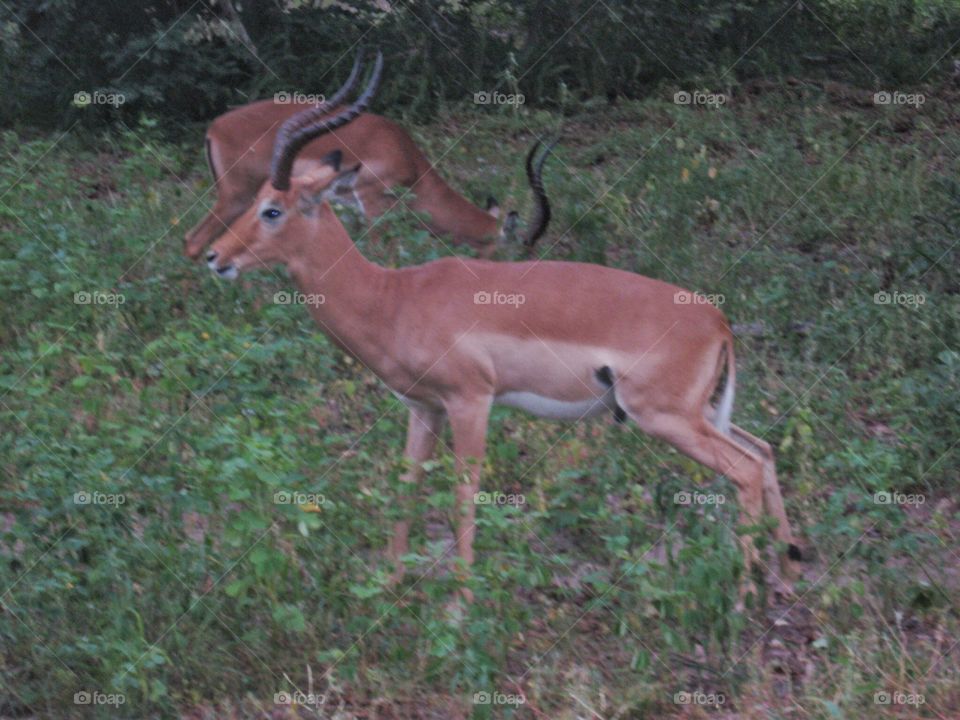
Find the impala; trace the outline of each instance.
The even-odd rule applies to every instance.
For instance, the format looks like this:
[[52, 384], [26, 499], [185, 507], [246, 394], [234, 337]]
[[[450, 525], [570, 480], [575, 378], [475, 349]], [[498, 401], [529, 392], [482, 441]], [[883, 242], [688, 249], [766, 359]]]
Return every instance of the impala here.
[[[425, 222], [431, 233], [477, 249], [484, 257], [493, 253], [498, 240], [512, 236], [517, 221], [514, 212], [501, 219], [497, 202], [490, 197], [485, 210], [475, 205], [449, 186], [403, 128], [384, 117], [363, 113], [340, 131], [328, 133], [307, 145], [300, 154], [301, 158], [319, 160], [338, 150], [346, 167], [361, 166], [350, 188], [334, 183], [328, 190], [328, 198], [354, 207], [371, 222], [398, 204], [390, 192], [396, 187], [413, 188], [414, 196], [408, 207], [428, 216]], [[280, 104], [272, 100], [256, 101], [225, 113], [213, 121], [206, 134], [205, 145], [209, 167], [214, 179], [217, 198], [213, 209], [185, 236], [185, 254], [194, 259], [250, 205], [261, 186], [270, 176], [271, 150], [278, 132], [312, 123], [331, 112], [352, 91], [362, 67], [360, 51], [346, 82], [329, 100], [306, 110], [296, 103]], [[539, 233], [527, 232], [520, 240], [530, 249], [550, 220], [546, 197], [538, 183], [531, 183], [539, 213], [545, 217]], [[378, 54], [377, 66], [382, 66], [382, 56]]]
[[[373, 82], [362, 98], [336, 115], [314, 121], [277, 138], [271, 180], [207, 254], [208, 265], [218, 276], [230, 278], [249, 270], [283, 264], [304, 294], [322, 295], [325, 302], [313, 304], [309, 310], [334, 343], [369, 367], [410, 409], [405, 454], [410, 466], [404, 477], [410, 488], [422, 478], [422, 466], [431, 456], [445, 420], [451, 425], [458, 478], [456, 548], [465, 570], [473, 561], [475, 508], [490, 410], [494, 404], [513, 406], [547, 418], [576, 420], [608, 413], [621, 421], [629, 420], [705, 466], [730, 478], [737, 490], [744, 522], [757, 523], [765, 509], [774, 517], [784, 589], [788, 589], [799, 555], [785, 511], [769, 444], [730, 423], [735, 391], [734, 339], [725, 316], [712, 305], [697, 302], [692, 294], [658, 280], [593, 264], [553, 261], [502, 263], [476, 259], [446, 258], [418, 266], [387, 270], [368, 261], [360, 253], [324, 197], [329, 186], [343, 176], [337, 156], [291, 178], [294, 157], [306, 141], [350, 122], [365, 107]], [[387, 552], [399, 578], [408, 539], [408, 521], [396, 522]], [[749, 535], [742, 540], [748, 567], [759, 558]], [[722, 383], [719, 401], [713, 406], [710, 398]]]

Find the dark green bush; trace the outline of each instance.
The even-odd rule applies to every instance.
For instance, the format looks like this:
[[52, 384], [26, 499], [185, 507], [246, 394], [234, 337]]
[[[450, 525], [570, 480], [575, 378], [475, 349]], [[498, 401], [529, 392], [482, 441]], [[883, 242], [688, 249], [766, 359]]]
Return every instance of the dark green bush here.
[[[12, 1], [0, 8], [0, 64], [5, 82], [5, 101], [0, 111], [0, 124], [31, 122], [65, 127], [79, 120], [91, 126], [110, 121], [131, 123], [138, 113], [164, 118], [169, 125], [207, 119], [229, 107], [282, 90], [329, 92], [346, 76], [357, 42], [383, 49], [390, 69], [377, 103], [422, 116], [434, 111], [441, 101], [470, 102], [477, 91], [523, 92], [528, 103], [560, 105], [589, 98], [642, 97], [660, 84], [689, 87], [724, 86], [771, 74], [837, 78], [877, 89], [908, 86], [941, 77], [952, 68], [949, 50], [960, 33], [960, 7], [946, 0], [760, 1], [700, 0], [693, 3], [584, 0], [462, 3], [448, 0], [383, 4], [358, 0], [324, 4], [299, 0], [237, 4], [239, 22], [228, 13], [226, 0], [211, 4], [178, 0]], [[121, 92], [127, 101], [117, 109], [105, 105], [76, 108], [72, 102], [75, 92]]]

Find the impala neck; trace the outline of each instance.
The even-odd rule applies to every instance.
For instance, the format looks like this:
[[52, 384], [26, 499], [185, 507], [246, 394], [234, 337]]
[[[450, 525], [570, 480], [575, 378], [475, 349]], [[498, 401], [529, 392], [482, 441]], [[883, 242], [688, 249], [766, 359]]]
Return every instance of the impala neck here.
[[383, 356], [390, 314], [394, 304], [389, 296], [389, 278], [392, 271], [378, 266], [363, 257], [328, 204], [324, 202], [319, 210], [321, 231], [314, 229], [299, 234], [301, 242], [294, 255], [287, 263], [288, 271], [301, 291], [308, 296], [323, 296], [323, 303], [309, 303], [309, 310], [334, 343], [355, 356], [376, 371], [376, 358]]
[[485, 210], [475, 205], [448, 185], [436, 171], [431, 169], [417, 185], [421, 187], [413, 208], [428, 211], [430, 215], [430, 226], [441, 234], [449, 234], [461, 241], [488, 239], [495, 239], [499, 233], [499, 220]]

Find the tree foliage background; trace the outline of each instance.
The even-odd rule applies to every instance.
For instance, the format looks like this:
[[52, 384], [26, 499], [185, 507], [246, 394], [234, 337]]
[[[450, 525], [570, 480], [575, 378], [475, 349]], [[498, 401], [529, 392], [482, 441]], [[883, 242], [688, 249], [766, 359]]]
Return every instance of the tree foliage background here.
[[[942, 51], [960, 37], [960, 5], [950, 0], [700, 0], [679, 4], [671, 0], [433, 0], [410, 2], [379, 0], [277, 0], [270, 2], [163, 0], [21, 0], [0, 6], [0, 71], [5, 79], [0, 122], [67, 126], [79, 120], [92, 125], [145, 113], [171, 124], [207, 119], [229, 107], [282, 89], [324, 93], [344, 79], [357, 42], [383, 49], [390, 69], [379, 102], [424, 117], [442, 102], [470, 99], [476, 91], [498, 89], [523, 92], [529, 102], [555, 106], [578, 100], [644, 96], [660, 83], [685, 84], [707, 82], [729, 86], [757, 76], [831, 77], [871, 87], [910, 85], [949, 70]], [[71, 99], [77, 91], [122, 92], [127, 100], [121, 113], [72, 106]]]

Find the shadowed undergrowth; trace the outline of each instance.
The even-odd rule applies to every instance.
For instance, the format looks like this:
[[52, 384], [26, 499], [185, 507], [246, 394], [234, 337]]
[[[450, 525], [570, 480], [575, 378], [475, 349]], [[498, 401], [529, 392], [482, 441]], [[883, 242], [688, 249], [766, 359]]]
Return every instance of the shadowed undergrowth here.
[[[521, 160], [534, 135], [564, 134], [545, 175], [555, 217], [538, 250], [545, 257], [600, 261], [713, 295], [739, 328], [737, 422], [773, 444], [789, 512], [812, 552], [797, 602], [734, 613], [741, 562], [733, 535], [764, 528], [738, 528], [732, 488], [662, 444], [604, 419], [576, 426], [548, 423], [500, 409], [492, 418], [484, 491], [514, 496], [515, 503], [480, 507], [474, 604], [461, 619], [449, 613], [453, 460], [447, 451], [429, 465], [406, 581], [391, 591], [381, 551], [394, 516], [406, 412], [387, 389], [323, 338], [304, 309], [275, 298], [292, 287], [281, 270], [227, 285], [180, 257], [182, 234], [212, 204], [198, 143], [166, 144], [145, 124], [123, 135], [26, 141], [5, 134], [0, 203], [0, 411], [3, 484], [0, 490], [0, 713], [43, 717], [152, 716], [281, 713], [273, 693], [313, 693], [320, 717], [580, 717], [592, 710], [606, 718], [686, 716], [777, 717], [908, 716], [948, 717], [957, 712], [957, 465], [960, 396], [957, 281], [960, 198], [956, 98], [931, 93], [922, 107], [863, 106], [807, 87], [764, 95], [734, 94], [720, 109], [678, 105], [666, 96], [569, 119], [542, 113], [447, 116], [412, 133], [453, 184], [478, 202], [493, 193], [505, 208], [529, 206]], [[407, 212], [397, 212], [386, 243], [359, 242], [369, 258], [400, 266], [452, 253]], [[123, 694], [124, 706], [74, 704], [77, 692]], [[682, 502], [696, 494], [729, 502]]]

